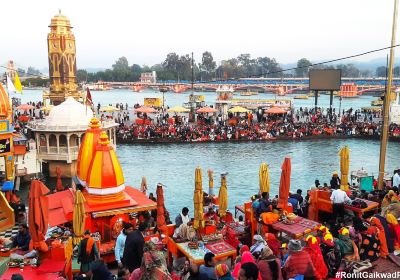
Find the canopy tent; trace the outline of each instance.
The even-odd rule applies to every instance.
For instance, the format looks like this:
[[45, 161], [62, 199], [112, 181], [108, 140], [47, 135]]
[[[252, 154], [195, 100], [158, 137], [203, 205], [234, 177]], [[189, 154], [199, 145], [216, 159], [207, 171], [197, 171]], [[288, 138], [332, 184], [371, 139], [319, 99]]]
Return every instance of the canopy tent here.
[[236, 106], [228, 110], [228, 112], [235, 113], [245, 113], [249, 112], [249, 110], [243, 107], [239, 106]]
[[270, 192], [270, 181], [268, 165], [266, 163], [262, 163], [260, 166], [259, 173], [259, 183], [260, 191], [261, 195], [263, 192]]
[[103, 112], [114, 112], [119, 111], [119, 109], [113, 106], [111, 106], [107, 105], [109, 106], [104, 106], [100, 108], [100, 111]]
[[181, 106], [175, 106], [173, 107], [169, 109], [168, 108], [168, 112], [177, 113], [185, 113], [190, 112], [190, 110]]
[[203, 217], [203, 200], [202, 179], [202, 171], [200, 167], [195, 168], [195, 180], [194, 201], [194, 223], [193, 225], [196, 230], [203, 227], [203, 222], [204, 224]]
[[217, 109], [209, 107], [205, 106], [207, 107], [203, 107], [197, 110], [196, 112], [199, 113], [213, 113], [217, 112]]
[[85, 199], [81, 191], [78, 189], [75, 193], [74, 201], [73, 216], [73, 230], [76, 237], [74, 239], [74, 244], [78, 244], [81, 240], [83, 237], [85, 229], [86, 211], [84, 204], [85, 203]]
[[218, 198], [219, 202], [219, 215], [222, 217], [224, 217], [228, 208], [228, 196], [227, 187], [226, 176], [227, 175], [223, 174], [221, 176], [221, 186], [219, 192]]
[[18, 106], [15, 108], [18, 110], [28, 111], [27, 110], [35, 109], [35, 107], [31, 105], [27, 104], [22, 104]]
[[284, 114], [288, 112], [284, 109], [280, 107], [274, 106], [270, 108], [265, 111], [268, 114]]
[[134, 110], [136, 114], [137, 113], [154, 113], [157, 111], [153, 108], [145, 106], [140, 106], [142, 107], [137, 108]]
[[348, 184], [349, 164], [349, 160], [350, 162], [349, 155], [349, 148], [350, 147], [346, 146], [342, 148], [339, 153], [340, 158], [340, 162], [341, 180], [341, 189], [345, 190], [346, 192], [348, 189]]
[[290, 189], [290, 185], [291, 167], [291, 159], [286, 157], [281, 167], [282, 170], [280, 179], [279, 194], [278, 206], [277, 207], [283, 209], [281, 210], [285, 210], [287, 209], [289, 193]]
[[48, 247], [45, 242], [45, 236], [47, 232], [48, 226], [48, 199], [45, 195], [49, 193], [49, 189], [39, 180], [32, 180], [29, 193], [29, 211], [28, 216], [29, 230], [32, 240], [33, 244], [33, 248], [42, 251], [48, 251]]

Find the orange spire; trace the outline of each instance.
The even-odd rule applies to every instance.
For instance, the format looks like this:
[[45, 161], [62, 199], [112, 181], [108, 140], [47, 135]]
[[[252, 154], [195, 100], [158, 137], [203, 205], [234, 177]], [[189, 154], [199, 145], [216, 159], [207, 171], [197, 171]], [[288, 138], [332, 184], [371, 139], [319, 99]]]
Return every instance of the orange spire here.
[[89, 167], [94, 154], [95, 148], [98, 143], [102, 130], [100, 127], [100, 121], [96, 118], [92, 118], [90, 122], [89, 127], [86, 131], [85, 135], [81, 144], [78, 156], [77, 163], [77, 175], [80, 180], [84, 185], [86, 180]]

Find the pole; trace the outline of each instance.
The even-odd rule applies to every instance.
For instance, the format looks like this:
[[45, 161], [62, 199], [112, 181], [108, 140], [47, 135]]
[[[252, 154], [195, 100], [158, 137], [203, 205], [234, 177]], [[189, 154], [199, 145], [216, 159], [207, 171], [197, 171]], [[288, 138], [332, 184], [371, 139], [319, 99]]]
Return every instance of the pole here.
[[333, 111], [332, 113], [333, 98], [333, 92], [331, 89], [330, 94], [330, 105], [329, 116], [331, 122], [332, 120]]
[[397, 16], [398, 0], [394, 0], [394, 5], [393, 19], [392, 28], [392, 37], [391, 44], [389, 65], [388, 72], [388, 85], [386, 89], [386, 93], [384, 98], [383, 115], [383, 123], [381, 136], [380, 155], [379, 166], [378, 189], [382, 189], [383, 185], [384, 173], [385, 169], [386, 151], [388, 138], [389, 120], [390, 101], [390, 97], [392, 86], [393, 75], [394, 53], [394, 47], [396, 43], [396, 38]]
[[315, 115], [317, 113], [317, 109], [318, 97], [318, 92], [316, 89], [315, 94]]

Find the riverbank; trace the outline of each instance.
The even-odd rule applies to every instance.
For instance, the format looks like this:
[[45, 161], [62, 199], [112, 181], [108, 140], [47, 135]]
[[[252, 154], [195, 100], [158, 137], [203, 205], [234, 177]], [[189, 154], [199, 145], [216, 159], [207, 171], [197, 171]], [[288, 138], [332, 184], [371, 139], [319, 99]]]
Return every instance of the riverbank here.
[[[300, 138], [296, 138], [284, 136], [266, 139], [233, 139], [209, 140], [188, 141], [174, 138], [163, 138], [129, 139], [117, 138], [118, 144], [153, 144], [151, 143], [160, 144], [165, 144], [202, 143], [228, 143], [251, 142], [265, 142], [288, 141], [298, 142], [305, 141], [336, 139], [344, 140], [347, 139], [353, 139], [372, 140], [376, 141], [380, 140], [380, 135], [330, 135], [313, 135], [311, 136], [305, 136]], [[389, 137], [389, 141], [394, 142], [400, 142], [400, 137], [393, 137]]]

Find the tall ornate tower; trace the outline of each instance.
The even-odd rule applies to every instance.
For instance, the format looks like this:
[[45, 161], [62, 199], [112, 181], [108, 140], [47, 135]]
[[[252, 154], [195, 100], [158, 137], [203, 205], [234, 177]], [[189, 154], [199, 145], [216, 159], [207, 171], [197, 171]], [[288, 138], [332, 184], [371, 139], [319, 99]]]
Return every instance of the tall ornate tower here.
[[60, 13], [51, 19], [50, 32], [47, 37], [48, 45], [49, 72], [50, 80], [50, 92], [45, 92], [44, 99], [49, 98], [52, 105], [57, 105], [64, 101], [69, 96], [73, 97], [78, 101], [82, 95], [78, 88], [76, 80], [76, 73], [77, 69], [76, 62], [76, 53], [75, 38], [72, 32], [72, 27], [68, 18], [63, 15]]

